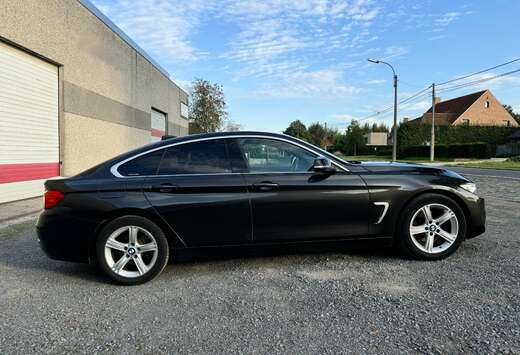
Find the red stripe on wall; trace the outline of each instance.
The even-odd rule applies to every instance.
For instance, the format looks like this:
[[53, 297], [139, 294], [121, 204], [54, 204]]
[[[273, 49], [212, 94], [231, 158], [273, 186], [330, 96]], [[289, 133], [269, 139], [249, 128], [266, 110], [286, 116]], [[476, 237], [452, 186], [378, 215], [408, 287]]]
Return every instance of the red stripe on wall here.
[[26, 181], [44, 179], [57, 176], [59, 175], [59, 163], [32, 163], [10, 164], [0, 164], [0, 184]]
[[160, 130], [152, 128], [151, 131], [151, 135], [155, 137], [161, 137], [165, 135], [165, 131]]

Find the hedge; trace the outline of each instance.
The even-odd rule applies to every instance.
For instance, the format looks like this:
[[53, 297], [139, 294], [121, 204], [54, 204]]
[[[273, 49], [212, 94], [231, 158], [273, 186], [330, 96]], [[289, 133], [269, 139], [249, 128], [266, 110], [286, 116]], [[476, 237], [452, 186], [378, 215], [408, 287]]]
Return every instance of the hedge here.
[[[494, 126], [454, 126], [440, 125], [435, 128], [436, 145], [467, 144], [478, 142], [486, 143], [491, 145], [492, 155], [495, 146], [506, 142], [509, 136], [515, 132], [519, 128]], [[398, 128], [398, 149], [401, 154], [405, 151], [407, 147], [416, 146], [425, 146], [431, 140], [431, 125], [411, 122], [401, 124]]]
[[[454, 144], [436, 144], [435, 149], [435, 156], [441, 158], [480, 158], [485, 159], [490, 158], [493, 154], [493, 149], [491, 145], [484, 142], [474, 142], [476, 143]], [[430, 154], [430, 146], [420, 145], [422, 146], [412, 146], [406, 147], [402, 153], [404, 157], [428, 157]]]

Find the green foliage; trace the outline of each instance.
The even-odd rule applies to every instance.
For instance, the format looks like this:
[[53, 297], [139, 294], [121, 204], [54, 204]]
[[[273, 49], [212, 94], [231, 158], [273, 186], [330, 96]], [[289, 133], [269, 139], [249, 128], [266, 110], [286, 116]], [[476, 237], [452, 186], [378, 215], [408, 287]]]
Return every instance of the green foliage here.
[[300, 120], [296, 120], [296, 121], [291, 122], [289, 126], [284, 132], [284, 134], [285, 134], [301, 139], [308, 141], [309, 139], [309, 135], [306, 127]]
[[314, 123], [309, 126], [308, 130], [309, 140], [310, 143], [320, 147], [323, 147], [327, 144], [324, 144], [327, 137], [327, 132], [324, 126], [323, 126], [319, 123]]
[[503, 105], [503, 106], [511, 115], [520, 125], [520, 113], [515, 113], [513, 107], [509, 105]]
[[376, 149], [373, 147], [367, 147], [364, 135], [370, 132], [388, 132], [389, 130], [387, 126], [383, 124], [371, 124], [366, 123], [362, 126], [355, 120], [351, 121], [345, 133], [341, 133], [334, 129], [326, 128], [328, 127], [317, 122], [312, 124], [307, 129], [301, 121], [297, 120], [291, 123], [284, 133], [304, 140], [333, 152], [338, 151], [345, 155], [368, 154], [376, 154], [387, 155], [389, 150], [385, 147], [379, 147]]
[[204, 133], [204, 132], [200, 126], [199, 126], [197, 122], [191, 121], [189, 123], [189, 134], [195, 134]]
[[[196, 78], [192, 85], [190, 104], [190, 118], [192, 125], [190, 125], [190, 133], [201, 133], [215, 132], [221, 130], [228, 115], [226, 108], [225, 98], [222, 86], [218, 84], [213, 84], [206, 80]], [[193, 127], [193, 132], [191, 130]]]
[[[492, 150], [491, 145], [484, 142], [472, 142], [474, 143], [452, 144], [440, 144], [435, 146], [435, 156], [441, 158], [479, 158], [486, 159], [492, 157]], [[430, 147], [422, 145], [420, 146], [410, 146], [405, 148], [402, 154], [404, 158], [409, 157], [428, 157], [430, 154]]]
[[370, 125], [367, 123], [361, 126], [358, 121], [352, 120], [344, 134], [339, 133], [334, 137], [333, 142], [329, 150], [334, 151], [338, 151], [347, 156], [362, 155], [370, 154], [383, 155], [391, 154], [391, 150], [387, 147], [368, 147], [364, 136], [368, 133], [373, 132], [388, 132], [389, 130], [387, 126], [383, 124], [375, 124]]
[[338, 134], [336, 130], [328, 128], [318, 122], [311, 124], [308, 129], [305, 126], [301, 121], [297, 120], [291, 123], [284, 133], [300, 139], [306, 140], [310, 143], [326, 149], [329, 148], [333, 144], [335, 135]]
[[[435, 140], [436, 146], [443, 145], [459, 144], [479, 142], [490, 144], [493, 151], [495, 146], [506, 142], [508, 137], [516, 130], [511, 127], [489, 126], [456, 126], [440, 125], [435, 127]], [[431, 125], [410, 122], [399, 125], [398, 130], [398, 151], [401, 156], [407, 148], [413, 146], [424, 146], [429, 144], [431, 136]]]
[[513, 156], [512, 158], [511, 156], [508, 160], [508, 161], [515, 162], [520, 162], [520, 156]]

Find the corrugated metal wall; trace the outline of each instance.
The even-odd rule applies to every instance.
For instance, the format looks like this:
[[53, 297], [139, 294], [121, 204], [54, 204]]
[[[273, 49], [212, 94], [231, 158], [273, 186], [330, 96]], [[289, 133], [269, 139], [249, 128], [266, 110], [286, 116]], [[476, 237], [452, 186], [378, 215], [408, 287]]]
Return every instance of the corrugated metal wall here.
[[59, 175], [59, 140], [58, 119], [59, 115], [58, 90], [58, 68], [53, 65], [20, 50], [0, 42], [0, 203], [37, 196], [43, 194], [43, 182], [48, 178]]

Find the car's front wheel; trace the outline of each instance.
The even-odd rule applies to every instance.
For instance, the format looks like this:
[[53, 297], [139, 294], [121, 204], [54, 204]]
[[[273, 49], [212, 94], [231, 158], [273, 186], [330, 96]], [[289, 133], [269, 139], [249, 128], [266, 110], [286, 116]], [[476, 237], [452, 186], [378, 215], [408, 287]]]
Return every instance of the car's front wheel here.
[[110, 277], [118, 283], [129, 285], [141, 284], [150, 280], [159, 274], [167, 264], [169, 252], [167, 239], [161, 229], [154, 222], [139, 216], [125, 216], [113, 220], [105, 226], [99, 235], [96, 246], [96, 251], [99, 264], [102, 270]]
[[400, 227], [399, 240], [402, 247], [409, 255], [415, 258], [431, 260], [440, 259], [449, 255], [458, 248], [465, 237], [467, 228], [464, 213], [458, 204], [450, 198], [442, 195], [434, 194], [425, 194], [412, 201], [405, 209], [401, 220]]

